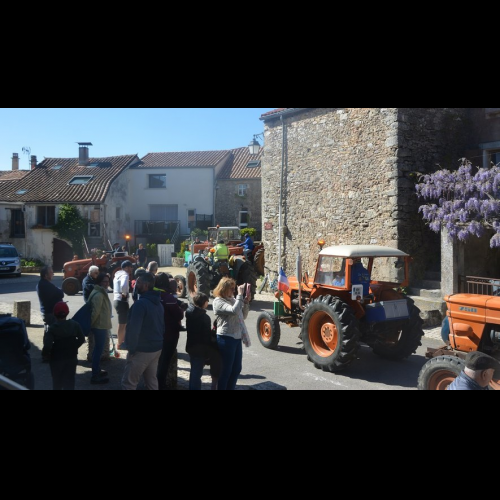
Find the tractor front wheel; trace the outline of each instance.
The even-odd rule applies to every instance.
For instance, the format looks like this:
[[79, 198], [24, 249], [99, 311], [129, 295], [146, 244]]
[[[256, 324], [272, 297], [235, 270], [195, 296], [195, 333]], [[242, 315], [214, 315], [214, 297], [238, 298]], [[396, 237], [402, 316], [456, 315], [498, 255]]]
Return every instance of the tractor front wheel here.
[[447, 389], [450, 384], [454, 381], [465, 367], [465, 362], [459, 358], [452, 356], [441, 356], [429, 360], [422, 368], [419, 374], [418, 381], [418, 390], [425, 391], [443, 391]]
[[308, 358], [314, 365], [318, 369], [331, 372], [339, 372], [346, 368], [354, 361], [359, 345], [360, 334], [355, 316], [351, 307], [336, 297], [326, 295], [315, 300], [306, 310], [303, 321], [301, 335]]
[[179, 298], [186, 298], [187, 293], [186, 278], [183, 276], [178, 275], [174, 278], [177, 282], [177, 294]]
[[258, 318], [257, 323], [257, 331], [259, 340], [264, 347], [268, 349], [275, 350], [277, 349], [281, 335], [280, 324], [277, 318], [273, 315], [267, 312], [263, 312]]
[[69, 296], [73, 296], [77, 294], [81, 291], [81, 286], [80, 281], [76, 278], [72, 277], [64, 280], [62, 285], [62, 289], [65, 294]]

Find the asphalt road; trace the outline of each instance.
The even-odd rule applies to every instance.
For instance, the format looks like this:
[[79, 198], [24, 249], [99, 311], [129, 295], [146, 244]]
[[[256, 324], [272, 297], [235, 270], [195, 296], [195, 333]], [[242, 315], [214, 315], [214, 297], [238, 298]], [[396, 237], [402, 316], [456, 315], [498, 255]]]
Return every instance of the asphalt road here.
[[[302, 343], [298, 337], [301, 330], [283, 325], [280, 345], [276, 351], [267, 350], [259, 343], [256, 327], [257, 319], [261, 311], [272, 311], [273, 296], [261, 295], [253, 302], [247, 322], [252, 341], [252, 347], [244, 349], [243, 370], [239, 383], [241, 389], [334, 390], [416, 390], [418, 374], [425, 361], [425, 354], [427, 347], [435, 347], [441, 343], [437, 340], [424, 338], [422, 347], [407, 360], [399, 362], [391, 362], [378, 357], [367, 347], [361, 347], [358, 357], [346, 371], [340, 374], [326, 373], [316, 369], [308, 360], [302, 348]], [[35, 291], [39, 278], [35, 276], [24, 275], [20, 279], [0, 277], [0, 311], [11, 310], [14, 300], [30, 300], [32, 304], [32, 326], [28, 329], [33, 346], [32, 355], [34, 370], [39, 370], [36, 390], [50, 389], [50, 373], [47, 365], [41, 363], [40, 352], [42, 345], [43, 331], [37, 296]], [[104, 386], [90, 386], [88, 382], [90, 378], [90, 366], [85, 360], [86, 346], [82, 346], [80, 353], [81, 362], [78, 370], [77, 389], [109, 390], [118, 389], [126, 353], [122, 351], [123, 359], [113, 359], [103, 367], [110, 371], [111, 384]], [[179, 380], [181, 389], [186, 387], [189, 374], [189, 357], [185, 352], [185, 334], [181, 333], [178, 352], [179, 362]], [[81, 292], [78, 296], [66, 297], [72, 315], [84, 304]], [[53, 283], [57, 286], [62, 286], [62, 275], [55, 275]], [[210, 379], [207, 368], [204, 379], [204, 387], [208, 388]], [[116, 316], [113, 320], [113, 334], [117, 331]], [[211, 309], [209, 314], [214, 318]], [[110, 364], [114, 370], [109, 369]]]

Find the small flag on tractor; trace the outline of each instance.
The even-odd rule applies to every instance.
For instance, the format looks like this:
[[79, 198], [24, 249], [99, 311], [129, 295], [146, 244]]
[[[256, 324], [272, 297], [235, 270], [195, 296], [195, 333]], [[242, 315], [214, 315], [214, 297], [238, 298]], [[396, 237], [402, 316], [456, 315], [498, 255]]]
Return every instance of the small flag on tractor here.
[[278, 289], [284, 293], [288, 292], [288, 291], [290, 287], [289, 282], [286, 275], [283, 270], [283, 268], [280, 268], [280, 270], [278, 282]]

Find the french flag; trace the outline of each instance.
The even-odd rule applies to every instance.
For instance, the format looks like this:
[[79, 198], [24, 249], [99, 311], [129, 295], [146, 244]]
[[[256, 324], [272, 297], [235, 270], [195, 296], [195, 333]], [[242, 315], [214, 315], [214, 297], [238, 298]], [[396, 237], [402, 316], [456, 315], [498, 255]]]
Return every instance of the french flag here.
[[290, 287], [288, 279], [282, 268], [280, 268], [280, 270], [278, 282], [278, 289], [284, 293], [288, 292], [288, 291]]

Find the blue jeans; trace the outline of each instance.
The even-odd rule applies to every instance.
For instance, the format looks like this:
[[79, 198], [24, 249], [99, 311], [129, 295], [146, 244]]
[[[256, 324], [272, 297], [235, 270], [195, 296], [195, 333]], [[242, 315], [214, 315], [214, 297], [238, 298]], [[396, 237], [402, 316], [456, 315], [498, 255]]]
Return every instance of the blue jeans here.
[[222, 336], [218, 335], [217, 340], [222, 363], [222, 369], [218, 383], [218, 390], [224, 391], [225, 390], [235, 390], [238, 378], [242, 370], [242, 359], [243, 355], [242, 348], [242, 341], [228, 336]]
[[108, 334], [108, 330], [104, 329], [98, 329], [92, 328], [92, 332], [94, 336], [95, 343], [92, 358], [92, 375], [96, 376], [100, 374], [100, 361], [103, 351], [106, 339]]
[[202, 379], [205, 363], [206, 361], [204, 357], [190, 356], [191, 369], [190, 373], [189, 384], [189, 391], [202, 391], [202, 384], [201, 377]]

